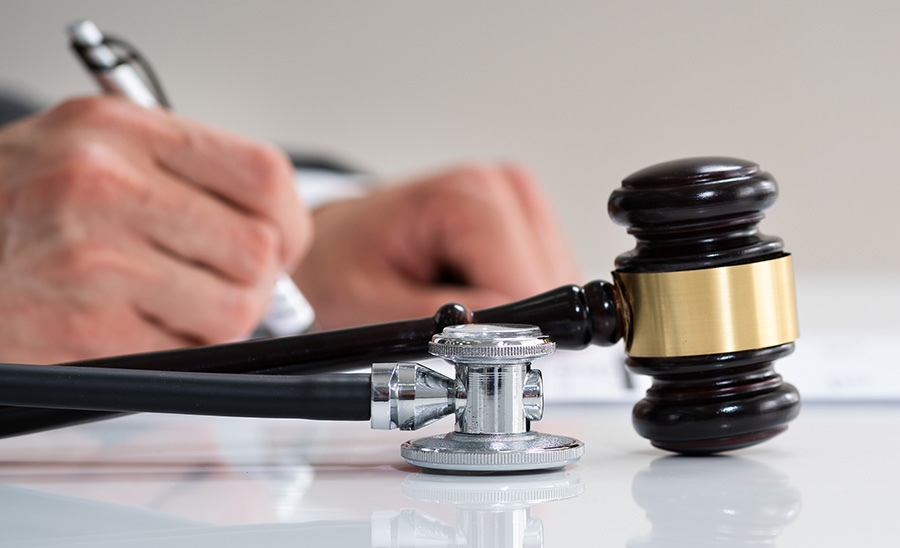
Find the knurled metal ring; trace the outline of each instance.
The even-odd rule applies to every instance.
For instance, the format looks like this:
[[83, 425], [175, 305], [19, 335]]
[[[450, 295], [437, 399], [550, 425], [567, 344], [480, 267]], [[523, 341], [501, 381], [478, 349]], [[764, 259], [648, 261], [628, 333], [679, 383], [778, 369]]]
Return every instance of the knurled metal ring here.
[[555, 351], [556, 345], [536, 326], [513, 324], [468, 324], [446, 327], [441, 333], [434, 336], [429, 344], [429, 353], [448, 360], [460, 359], [491, 359], [504, 358], [528, 360], [548, 355]]

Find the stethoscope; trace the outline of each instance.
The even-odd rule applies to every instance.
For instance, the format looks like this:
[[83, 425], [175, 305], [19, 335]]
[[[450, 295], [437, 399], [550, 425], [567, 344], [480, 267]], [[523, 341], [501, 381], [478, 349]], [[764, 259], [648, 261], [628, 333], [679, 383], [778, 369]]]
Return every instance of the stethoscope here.
[[[471, 311], [458, 304], [445, 305], [432, 317], [285, 337], [98, 359], [57, 365], [0, 365], [0, 404], [16, 407], [0, 408], [0, 438], [108, 418], [124, 413], [147, 412], [324, 420], [369, 420], [373, 428], [414, 430], [450, 414], [455, 417], [455, 429], [448, 434], [409, 441], [401, 446], [401, 456], [409, 463], [427, 469], [464, 472], [506, 472], [556, 469], [574, 463], [583, 455], [584, 444], [573, 438], [540, 433], [530, 427], [543, 416], [542, 374], [530, 367], [533, 361], [559, 348], [580, 349], [592, 344], [612, 345], [622, 336], [612, 283], [597, 281], [581, 286], [564, 286], [528, 299], [485, 310]], [[453, 379], [411, 360], [435, 356], [454, 365]], [[356, 370], [369, 363], [370, 374], [334, 372]]]
[[[560, 468], [575, 462], [583, 455], [583, 443], [573, 438], [533, 432], [530, 424], [543, 416], [543, 393], [541, 372], [530, 367], [533, 360], [552, 353], [557, 345], [536, 326], [516, 324], [465, 324], [446, 327], [428, 343], [429, 352], [455, 365], [454, 379], [415, 362], [373, 363], [370, 374], [355, 373], [296, 376], [148, 370], [119, 368], [131, 357], [106, 359], [92, 365], [0, 365], [0, 403], [8, 405], [110, 413], [147, 412], [246, 417], [354, 421], [369, 420], [373, 429], [416, 430], [447, 415], [455, 415], [456, 429], [448, 434], [408, 441], [401, 446], [401, 456], [409, 463], [426, 469], [467, 472], [509, 472]], [[139, 356], [154, 363], [189, 351], [178, 351]], [[57, 412], [61, 421], [80, 416]]]

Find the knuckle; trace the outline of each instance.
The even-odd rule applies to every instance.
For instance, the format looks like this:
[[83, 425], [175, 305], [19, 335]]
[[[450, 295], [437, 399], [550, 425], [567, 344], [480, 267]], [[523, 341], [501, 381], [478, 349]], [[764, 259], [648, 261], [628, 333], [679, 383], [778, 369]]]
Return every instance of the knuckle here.
[[498, 173], [496, 169], [490, 166], [481, 164], [469, 164], [458, 168], [457, 175], [463, 184], [475, 184], [477, 185], [490, 184], [498, 178]]
[[245, 241], [243, 248], [245, 257], [251, 269], [257, 277], [263, 276], [270, 271], [277, 268], [280, 245], [280, 239], [276, 230], [267, 223], [260, 221], [254, 221], [247, 224], [244, 235]]
[[506, 170], [510, 184], [521, 192], [532, 193], [540, 193], [541, 189], [538, 179], [533, 171], [519, 164], [508, 164]]
[[290, 165], [285, 155], [275, 148], [264, 144], [254, 144], [247, 149], [246, 158], [246, 166], [253, 185], [254, 190], [265, 204], [273, 205], [286, 185], [290, 180]]
[[69, 145], [59, 152], [52, 167], [36, 178], [26, 191], [39, 203], [76, 206], [74, 205], [95, 207], [106, 204], [115, 204], [126, 194], [146, 193], [147, 189], [139, 178], [130, 177], [119, 167], [115, 151], [105, 143], [93, 141], [80, 141]]
[[70, 144], [60, 153], [59, 162], [59, 170], [62, 175], [73, 183], [80, 183], [84, 181], [92, 181], [102, 178], [108, 177], [111, 172], [111, 165], [114, 153], [105, 142], [82, 140]]
[[209, 295], [204, 300], [204, 313], [205, 321], [194, 323], [188, 328], [192, 337], [205, 345], [232, 342], [251, 333], [262, 315], [265, 302], [259, 298], [252, 286], [233, 286], [217, 291], [215, 295]]
[[134, 110], [135, 106], [128, 103], [118, 98], [101, 95], [95, 95], [70, 99], [63, 102], [54, 107], [49, 113], [49, 117], [55, 121], [70, 124], [76, 124], [80, 126], [107, 126]]
[[502, 171], [494, 166], [479, 164], [467, 164], [454, 169], [448, 174], [453, 185], [443, 185], [446, 191], [462, 199], [469, 201], [476, 198], [489, 199], [494, 199], [508, 192], [511, 183]]
[[80, 241], [71, 243], [57, 253], [55, 263], [59, 273], [71, 284], [85, 286], [96, 286], [109, 276], [116, 271], [115, 265], [110, 248], [105, 242], [89, 239], [84, 239]]
[[211, 337], [218, 340], [230, 340], [247, 334], [257, 323], [263, 311], [264, 304], [252, 288], [241, 287], [227, 292], [222, 303], [223, 320], [216, 333], [212, 333]]
[[284, 236], [284, 259], [288, 263], [301, 261], [304, 255], [308, 252], [311, 247], [313, 242], [314, 226], [313, 218], [304, 210], [301, 215], [295, 217], [295, 226]]
[[454, 204], [458, 207], [451, 208], [462, 214], [470, 215], [477, 215], [482, 209], [481, 205], [487, 203], [497, 204], [505, 190], [505, 182], [502, 176], [493, 167], [475, 164], [456, 167], [444, 175], [433, 180], [431, 185], [421, 189], [420, 199], [425, 203], [428, 209], [444, 210], [448, 209], [448, 204]]

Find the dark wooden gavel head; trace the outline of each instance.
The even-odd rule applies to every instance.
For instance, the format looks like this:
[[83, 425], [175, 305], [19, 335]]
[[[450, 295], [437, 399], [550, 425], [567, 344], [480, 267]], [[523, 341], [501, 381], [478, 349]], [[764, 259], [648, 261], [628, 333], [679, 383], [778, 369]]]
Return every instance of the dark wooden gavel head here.
[[773, 371], [773, 361], [792, 353], [798, 333], [790, 256], [784, 252], [781, 239], [760, 234], [756, 226], [778, 195], [775, 180], [753, 163], [738, 159], [709, 157], [680, 160], [655, 165], [630, 175], [609, 199], [609, 216], [623, 226], [638, 240], [635, 249], [616, 258], [616, 291], [623, 302], [627, 365], [632, 372], [653, 376], [653, 385], [634, 409], [633, 420], [636, 431], [660, 448], [688, 454], [701, 454], [737, 449], [761, 442], [787, 429], [787, 423], [799, 414], [800, 400], [797, 390]]

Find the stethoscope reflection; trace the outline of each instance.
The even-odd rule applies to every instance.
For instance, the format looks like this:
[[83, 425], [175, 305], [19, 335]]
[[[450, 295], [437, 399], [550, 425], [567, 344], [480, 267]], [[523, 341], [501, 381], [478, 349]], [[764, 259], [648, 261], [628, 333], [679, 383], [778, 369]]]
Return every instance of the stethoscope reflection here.
[[446, 523], [419, 509], [405, 509], [398, 512], [379, 512], [372, 516], [372, 547], [379, 548], [410, 546], [463, 546], [474, 547], [499, 546], [513, 548], [543, 546], [543, 522], [531, 514], [531, 508], [536, 505], [577, 497], [583, 492], [584, 486], [579, 476], [569, 471], [560, 470], [547, 473], [494, 476], [452, 476], [429, 473], [418, 473], [407, 476], [402, 485], [403, 494], [416, 501], [453, 506], [456, 511], [455, 523]]
[[644, 510], [652, 528], [648, 535], [627, 542], [628, 548], [726, 547], [774, 546], [784, 527], [798, 516], [801, 505], [800, 492], [782, 471], [749, 459], [737, 457], [693, 458], [668, 456], [654, 460], [649, 467], [635, 475], [632, 485], [632, 494], [635, 501]]
[[157, 547], [224, 548], [253, 545], [274, 548], [282, 546], [384, 547], [417, 546], [500, 546], [514, 548], [543, 546], [543, 522], [530, 514], [532, 506], [579, 496], [584, 488], [579, 476], [564, 470], [546, 473], [497, 476], [449, 476], [421, 473], [407, 475], [402, 484], [402, 493], [415, 501], [453, 506], [456, 513], [455, 523], [448, 523], [416, 508], [374, 512], [370, 521], [332, 520], [229, 526], [215, 525], [151, 510], [4, 485], [0, 485], [0, 543], [5, 548], [14, 548], [81, 545], [98, 547], [133, 548]]

